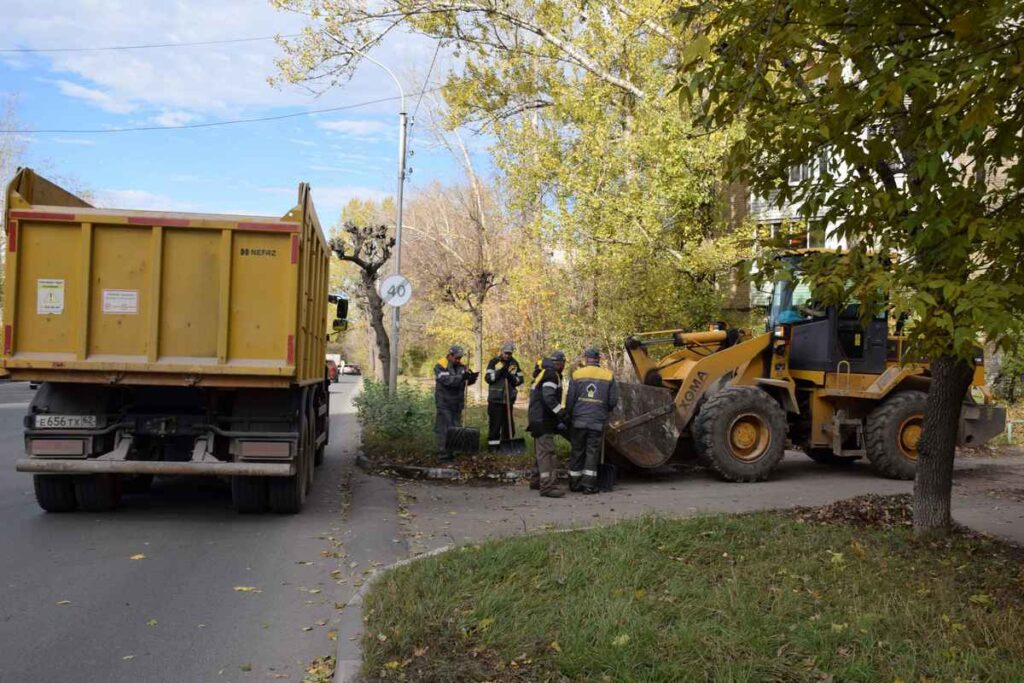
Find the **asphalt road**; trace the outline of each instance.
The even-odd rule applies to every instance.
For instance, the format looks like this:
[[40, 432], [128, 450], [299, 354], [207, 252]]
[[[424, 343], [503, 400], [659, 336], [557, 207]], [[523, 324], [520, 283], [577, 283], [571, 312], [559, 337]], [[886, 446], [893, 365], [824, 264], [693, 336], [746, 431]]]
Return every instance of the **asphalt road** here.
[[359, 444], [351, 401], [359, 378], [347, 378], [333, 387], [331, 441], [303, 513], [295, 516], [242, 516], [232, 511], [228, 486], [215, 480], [190, 478], [158, 479], [149, 495], [125, 496], [119, 509], [108, 513], [46, 514], [35, 503], [30, 475], [14, 472], [14, 460], [22, 454], [21, 420], [33, 392], [24, 384], [0, 384], [0, 682], [102, 682], [301, 681], [305, 666], [316, 657], [335, 651], [331, 631], [337, 628], [338, 605], [354, 589], [333, 580], [348, 572], [341, 521], [344, 481], [350, 473], [351, 450]]

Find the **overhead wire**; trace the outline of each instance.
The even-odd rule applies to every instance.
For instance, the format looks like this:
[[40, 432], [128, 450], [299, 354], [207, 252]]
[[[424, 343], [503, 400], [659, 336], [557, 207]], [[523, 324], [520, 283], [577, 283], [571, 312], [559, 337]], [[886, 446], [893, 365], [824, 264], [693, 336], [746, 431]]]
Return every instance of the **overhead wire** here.
[[61, 53], [107, 51], [120, 51], [203, 46], [275, 40], [279, 38], [288, 38], [297, 37], [302, 34], [287, 34], [283, 35], [203, 41], [109, 46], [87, 47], [18, 48], [0, 48], [0, 53], [10, 54], [15, 53]]
[[[191, 129], [206, 128], [280, 120], [359, 108], [400, 99], [398, 95], [334, 107], [324, 108], [271, 116], [165, 126], [147, 126], [95, 129], [16, 129], [0, 130], [0, 134], [100, 134]], [[434, 92], [442, 89], [438, 87], [423, 92]]]

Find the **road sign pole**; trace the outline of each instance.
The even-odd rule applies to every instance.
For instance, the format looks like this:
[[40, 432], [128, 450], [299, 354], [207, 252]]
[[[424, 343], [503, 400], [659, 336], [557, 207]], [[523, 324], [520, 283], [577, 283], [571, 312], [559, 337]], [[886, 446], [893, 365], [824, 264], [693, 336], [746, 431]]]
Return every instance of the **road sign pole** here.
[[[403, 211], [403, 192], [405, 173], [407, 125], [406, 113], [403, 108], [399, 115], [400, 126], [396, 210], [395, 275], [401, 275], [401, 258]], [[388, 381], [389, 394], [393, 396], [397, 389], [397, 380], [399, 360], [400, 306], [392, 306], [392, 326], [390, 344], [390, 354], [391, 360]]]

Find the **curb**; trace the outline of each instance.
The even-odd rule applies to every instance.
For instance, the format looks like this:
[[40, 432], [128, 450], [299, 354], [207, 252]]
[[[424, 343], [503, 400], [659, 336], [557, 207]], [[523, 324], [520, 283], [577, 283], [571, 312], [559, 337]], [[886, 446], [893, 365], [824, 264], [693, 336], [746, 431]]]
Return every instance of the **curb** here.
[[369, 589], [385, 572], [420, 560], [438, 555], [450, 550], [454, 547], [449, 544], [414, 557], [401, 560], [379, 569], [367, 577], [357, 592], [341, 612], [339, 619], [340, 624], [347, 624], [351, 627], [343, 630], [339, 628], [335, 657], [334, 683], [355, 683], [359, 678], [362, 665], [362, 650], [360, 641], [362, 634], [362, 607], [365, 594]]
[[471, 480], [491, 480], [512, 482], [522, 479], [528, 479], [531, 474], [531, 470], [511, 470], [499, 475], [487, 475], [480, 477], [464, 477], [460, 470], [448, 467], [427, 467], [395, 464], [389, 463], [373, 463], [364, 454], [358, 453], [355, 460], [357, 466], [369, 473], [378, 474], [384, 471], [393, 472], [410, 479], [420, 479], [454, 481], [462, 479]]

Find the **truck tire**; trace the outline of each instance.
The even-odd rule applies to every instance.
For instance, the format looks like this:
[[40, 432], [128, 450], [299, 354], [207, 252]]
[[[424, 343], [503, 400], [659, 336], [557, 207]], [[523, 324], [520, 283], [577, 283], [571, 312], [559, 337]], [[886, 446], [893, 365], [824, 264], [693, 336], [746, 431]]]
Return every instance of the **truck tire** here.
[[268, 493], [270, 509], [274, 512], [280, 514], [296, 514], [301, 511], [304, 503], [307, 485], [307, 477], [304, 457], [300, 457], [296, 462], [298, 469], [296, 474], [286, 477], [268, 477]]
[[729, 386], [709, 398], [695, 418], [693, 433], [697, 436], [696, 447], [711, 468], [727, 481], [748, 482], [765, 480], [783, 458], [787, 426], [786, 413], [772, 397], [759, 388], [746, 386]]
[[33, 475], [34, 492], [37, 502], [44, 511], [57, 513], [74, 511], [77, 506], [74, 485], [71, 477], [67, 475], [43, 475]]
[[903, 480], [912, 480], [915, 476], [918, 456], [917, 447], [922, 427], [927, 394], [920, 391], [913, 390], [899, 392], [888, 397], [868, 415], [865, 428], [865, 436], [867, 456], [877, 474], [884, 477]]
[[297, 514], [302, 510], [307, 492], [310, 485], [309, 470], [311, 470], [310, 435], [311, 430], [308, 417], [301, 420], [299, 443], [299, 451], [296, 456], [295, 461], [297, 472], [289, 477], [268, 477], [268, 488], [270, 509], [274, 512], [280, 514]]
[[252, 476], [236, 476], [231, 478], [231, 486], [232, 504], [240, 514], [257, 514], [262, 513], [266, 510], [268, 503], [268, 490], [266, 477]]
[[79, 508], [84, 511], [94, 512], [111, 510], [117, 507], [120, 498], [116, 476], [108, 474], [95, 474], [74, 476], [74, 483], [75, 495]]

